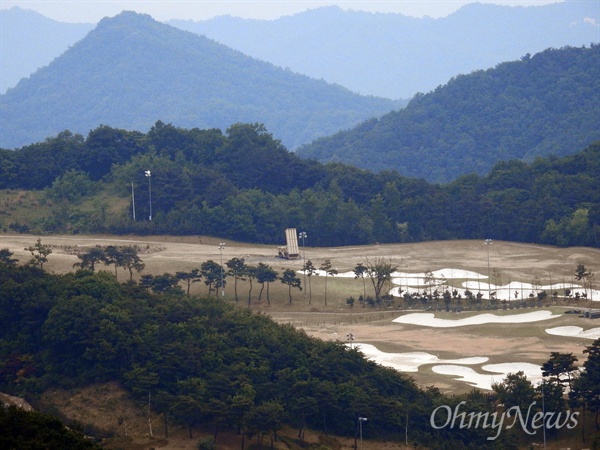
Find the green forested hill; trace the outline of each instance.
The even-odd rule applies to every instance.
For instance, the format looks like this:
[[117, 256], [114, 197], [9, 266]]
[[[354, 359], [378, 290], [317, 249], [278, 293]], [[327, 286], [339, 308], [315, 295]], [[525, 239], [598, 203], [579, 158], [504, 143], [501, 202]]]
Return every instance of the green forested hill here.
[[[306, 426], [329, 434], [355, 436], [357, 417], [369, 416], [369, 427], [364, 430], [365, 438], [405, 440], [406, 417], [410, 416], [410, 439], [413, 444], [433, 448], [472, 448], [484, 445], [491, 430], [432, 429], [429, 418], [436, 405], [457, 403], [458, 399], [445, 397], [435, 389], [421, 390], [406, 376], [367, 360], [357, 349], [349, 349], [342, 343], [311, 338], [290, 326], [278, 325], [271, 319], [213, 297], [203, 298], [186, 296], [181, 290], [167, 294], [155, 294], [135, 283], [119, 284], [110, 273], [84, 270], [60, 276], [45, 273], [37, 267], [15, 265], [5, 253], [0, 262], [0, 389], [14, 393], [25, 392], [31, 395], [51, 387], [70, 387], [108, 380], [120, 381], [134, 397], [146, 403], [150, 397], [152, 409], [163, 417], [165, 428], [174, 423], [196, 428], [201, 425], [212, 428], [218, 443], [218, 432], [226, 429], [254, 435], [261, 433], [270, 434], [286, 423], [301, 432]], [[468, 397], [469, 407], [490, 411], [493, 405], [480, 393]], [[496, 442], [499, 448], [514, 448], [508, 432]], [[4, 428], [10, 437], [15, 432], [14, 423]], [[0, 428], [5, 424], [0, 414]]]
[[263, 122], [289, 149], [351, 126], [367, 118], [383, 114], [401, 106], [401, 102], [355, 94], [344, 88], [298, 74], [249, 57], [211, 40], [155, 21], [148, 16], [125, 11], [114, 18], [103, 19], [94, 30], [47, 66], [39, 70], [0, 97], [0, 148], [13, 148], [37, 142], [67, 129], [73, 132], [86, 133], [102, 124], [146, 132], [157, 119], [190, 128], [225, 128], [236, 122]]
[[406, 108], [363, 123], [348, 131], [343, 131], [299, 148], [296, 153], [304, 158], [314, 158], [322, 162], [339, 161], [376, 171], [393, 169], [406, 176], [423, 178], [434, 182], [448, 182], [468, 173], [486, 174], [498, 161], [517, 159], [530, 162], [537, 156], [573, 154], [600, 137], [600, 45], [596, 44], [588, 48], [572, 48], [550, 49], [533, 56], [526, 55], [519, 61], [503, 63], [491, 69], [457, 77], [428, 94], [415, 96]]
[[[498, 162], [486, 176], [465, 175], [446, 185], [438, 185], [402, 176], [392, 171], [373, 172], [338, 163], [323, 164], [301, 159], [287, 150], [259, 124], [236, 124], [225, 130], [186, 130], [159, 122], [146, 134], [103, 126], [91, 131], [86, 137], [65, 132], [47, 141], [17, 150], [0, 150], [0, 189], [44, 190], [37, 193], [38, 203], [24, 205], [7, 191], [1, 205], [0, 228], [4, 231], [30, 231], [38, 233], [108, 233], [214, 235], [241, 241], [280, 244], [284, 228], [295, 227], [309, 232], [312, 246], [331, 246], [447, 239], [495, 239], [563, 245], [597, 245], [600, 232], [600, 144], [596, 143], [571, 156], [538, 158], [530, 164], [517, 160]], [[145, 170], [151, 170], [153, 219], [149, 221], [149, 180], [144, 175]], [[135, 194], [135, 212], [131, 199], [133, 190]]]

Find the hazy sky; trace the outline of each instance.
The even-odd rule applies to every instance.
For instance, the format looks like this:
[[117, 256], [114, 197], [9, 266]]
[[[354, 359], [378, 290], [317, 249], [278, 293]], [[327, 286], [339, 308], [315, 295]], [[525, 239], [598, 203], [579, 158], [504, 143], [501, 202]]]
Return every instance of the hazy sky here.
[[[15, 6], [36, 11], [52, 19], [64, 22], [86, 22], [95, 23], [107, 16], [112, 17], [124, 10], [130, 10], [151, 15], [156, 20], [163, 21], [176, 18], [183, 19], [202, 20], [221, 15], [229, 15], [248, 18], [273, 19], [303, 11], [329, 5], [337, 5], [345, 9], [379, 12], [392, 12], [417, 17], [429, 16], [436, 18], [446, 16], [472, 1], [444, 0], [420, 0], [356, 1], [349, 0], [331, 1], [309, 1], [281, 0], [277, 1], [249, 0], [224, 1], [220, 0], [157, 0], [153, 1], [143, 0], [41, 0], [37, 1], [23, 0], [6, 1], [0, 0], [0, 9], [7, 9]], [[536, 6], [560, 2], [556, 0], [502, 1], [491, 1], [481, 0], [478, 2], [507, 5]]]

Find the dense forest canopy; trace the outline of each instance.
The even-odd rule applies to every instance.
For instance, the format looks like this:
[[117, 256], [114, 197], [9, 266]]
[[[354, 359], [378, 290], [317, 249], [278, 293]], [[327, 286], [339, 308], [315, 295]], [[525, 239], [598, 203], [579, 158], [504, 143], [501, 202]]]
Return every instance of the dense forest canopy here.
[[458, 76], [428, 94], [417, 94], [405, 108], [359, 124], [352, 130], [342, 131], [297, 149], [300, 156], [325, 162], [338, 161], [377, 171], [393, 168], [403, 175], [438, 182], [448, 182], [472, 172], [484, 176], [497, 162], [516, 159], [531, 163], [538, 156], [562, 156], [574, 153], [600, 138], [600, 44], [593, 44], [588, 48], [575, 48], [549, 49], [534, 55], [525, 55], [518, 61], [502, 63], [491, 69]]
[[[468, 174], [444, 186], [404, 177], [393, 171], [372, 172], [339, 163], [324, 164], [299, 158], [289, 151], [260, 124], [234, 124], [224, 132], [218, 129], [183, 129], [158, 121], [147, 134], [103, 126], [93, 129], [86, 137], [66, 131], [45, 141], [16, 150], [0, 150], [0, 189], [43, 190], [48, 214], [42, 218], [24, 222], [2, 217], [0, 223], [3, 230], [46, 232], [216, 235], [241, 241], [280, 244], [285, 227], [294, 227], [307, 231], [312, 246], [329, 246], [417, 241], [439, 239], [497, 239], [563, 245], [596, 246], [600, 222], [600, 144], [596, 143], [571, 156], [539, 158], [530, 163], [514, 160], [497, 163], [486, 176]], [[107, 213], [113, 204], [123, 204], [119, 211]], [[132, 192], [135, 196], [135, 221], [133, 215]], [[152, 220], [148, 220], [150, 205], [153, 211]], [[149, 169], [152, 179], [143, 176]]]

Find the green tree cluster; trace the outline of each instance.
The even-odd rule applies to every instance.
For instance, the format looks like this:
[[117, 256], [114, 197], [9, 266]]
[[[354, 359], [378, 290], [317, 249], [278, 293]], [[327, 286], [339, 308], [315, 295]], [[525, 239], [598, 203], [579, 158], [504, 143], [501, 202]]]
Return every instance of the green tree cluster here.
[[543, 380], [535, 387], [522, 371], [508, 374], [503, 381], [492, 384], [496, 397], [496, 403], [505, 411], [519, 409], [522, 417], [518, 419], [521, 426], [527, 428], [529, 434], [556, 436], [563, 429], [579, 428], [581, 435], [581, 442], [585, 444], [589, 434], [586, 430], [586, 412], [592, 412], [594, 416], [596, 434], [600, 427], [599, 421], [600, 411], [600, 339], [596, 339], [591, 345], [586, 346], [582, 352], [588, 356], [581, 369], [576, 365], [578, 358], [571, 353], [551, 352], [550, 358], [541, 367]]
[[[139, 249], [134, 246], [113, 246], [115, 245], [101, 246], [98, 245], [79, 252], [77, 256], [80, 262], [74, 264], [74, 267], [95, 271], [96, 264], [103, 263], [108, 266], [113, 265], [115, 273], [115, 278], [118, 278], [118, 268], [126, 269], [129, 273], [129, 278], [132, 282], [134, 271], [139, 272], [143, 270], [145, 266], [139, 255]], [[38, 240], [38, 245], [41, 245], [40, 240]]]
[[[234, 124], [224, 134], [219, 130], [182, 129], [159, 122], [146, 134], [103, 128], [91, 131], [87, 139], [65, 132], [44, 142], [13, 151], [0, 150], [0, 189], [46, 189], [53, 202], [61, 201], [59, 208], [49, 208], [50, 217], [28, 223], [0, 223], [4, 229], [79, 233], [215, 235], [242, 241], [281, 244], [285, 227], [295, 227], [310, 232], [312, 246], [331, 246], [418, 241], [436, 239], [498, 239], [568, 246], [577, 245], [594, 246], [600, 231], [600, 189], [597, 175], [600, 171], [600, 144], [595, 144], [572, 156], [539, 158], [529, 164], [515, 160], [496, 163], [487, 176], [465, 175], [445, 185], [430, 184], [421, 179], [410, 179], [390, 171], [374, 173], [338, 163], [323, 164], [301, 159], [289, 152], [259, 124]], [[122, 206], [109, 215], [107, 198]], [[144, 174], [148, 169], [152, 174], [151, 182]]]
[[33, 411], [28, 411], [12, 406], [6, 406], [0, 403], [0, 447], [9, 450], [26, 449], [37, 450], [52, 449], [75, 450], [101, 450], [103, 447], [86, 437], [80, 432], [67, 427], [58, 419], [53, 416]]

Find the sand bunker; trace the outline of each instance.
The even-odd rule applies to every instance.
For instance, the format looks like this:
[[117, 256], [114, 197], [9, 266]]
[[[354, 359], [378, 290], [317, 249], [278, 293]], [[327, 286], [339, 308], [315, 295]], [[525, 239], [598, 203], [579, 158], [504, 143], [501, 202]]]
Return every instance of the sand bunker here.
[[489, 357], [473, 357], [454, 359], [441, 359], [436, 355], [424, 352], [388, 353], [381, 351], [371, 344], [359, 343], [355, 344], [346, 344], [347, 346], [357, 348], [369, 359], [381, 365], [395, 369], [402, 372], [418, 372], [420, 366], [434, 364], [432, 371], [439, 374], [453, 376], [453, 378], [480, 389], [491, 390], [493, 382], [502, 382], [507, 374], [522, 371], [533, 384], [539, 383], [542, 379], [540, 366], [524, 362], [489, 364], [482, 366], [481, 369], [489, 373], [481, 373], [472, 368], [464, 366], [482, 364], [488, 361]]
[[438, 365], [431, 368], [433, 372], [440, 374], [453, 376], [457, 380], [463, 381], [468, 384], [479, 389], [492, 390], [492, 384], [503, 381], [506, 376], [510, 373], [515, 373], [522, 371], [530, 382], [535, 385], [542, 381], [541, 366], [529, 363], [503, 363], [501, 364], [491, 364], [482, 366], [483, 370], [491, 373], [480, 373], [469, 367], [454, 365]]
[[481, 364], [487, 362], [489, 358], [485, 357], [472, 357], [456, 359], [441, 359], [437, 356], [429, 353], [423, 352], [391, 353], [382, 352], [374, 346], [370, 344], [358, 343], [360, 344], [346, 344], [359, 349], [367, 358], [374, 361], [383, 366], [390, 367], [403, 372], [417, 372], [420, 366], [426, 364], [452, 363], [453, 364]]
[[600, 328], [594, 328], [584, 331], [583, 327], [575, 326], [563, 326], [561, 327], [550, 328], [545, 330], [548, 334], [560, 336], [570, 337], [574, 337], [590, 339], [596, 339], [600, 338]]
[[587, 298], [591, 301], [600, 301], [600, 291], [590, 289], [586, 290], [580, 285], [573, 283], [560, 283], [549, 285], [534, 285], [529, 283], [516, 281], [511, 282], [505, 285], [496, 285], [478, 281], [471, 280], [462, 283], [463, 288], [471, 290], [473, 292], [481, 292], [487, 297], [488, 292], [495, 293], [495, 298], [499, 300], [509, 300], [524, 299], [533, 297], [537, 297], [538, 292], [546, 292], [549, 296], [554, 292], [564, 292], [567, 290], [571, 290], [570, 298], [578, 297], [583, 298]]
[[[395, 297], [402, 297], [406, 292], [419, 293], [432, 289], [453, 290], [454, 281], [461, 281], [460, 285], [464, 289], [475, 293], [480, 291], [486, 299], [493, 292], [496, 299], [510, 301], [530, 298], [530, 296], [536, 297], [539, 292], [545, 291], [549, 296], [553, 292], [563, 292], [567, 289], [571, 289], [571, 296], [587, 297], [590, 301], [600, 301], [600, 291], [588, 289], [587, 292], [581, 285], [570, 282], [565, 282], [548, 285], [536, 285], [529, 283], [517, 281], [513, 281], [505, 285], [495, 285], [482, 280], [488, 280], [488, 276], [477, 272], [466, 270], [449, 268], [445, 268], [426, 273], [392, 272], [392, 284], [397, 286], [389, 290], [389, 294]], [[340, 278], [356, 278], [354, 271], [341, 272], [335, 275], [327, 275], [325, 271], [318, 269], [312, 273], [316, 276], [334, 276]]]
[[393, 322], [397, 323], [433, 327], [444, 328], [475, 325], [480, 325], [490, 323], [527, 323], [545, 320], [560, 317], [560, 315], [553, 315], [551, 311], [544, 310], [540, 311], [535, 311], [521, 314], [503, 315], [498, 315], [487, 313], [473, 316], [461, 319], [440, 319], [435, 317], [434, 313], [413, 313], [393, 319]]

